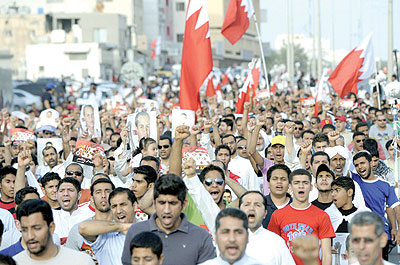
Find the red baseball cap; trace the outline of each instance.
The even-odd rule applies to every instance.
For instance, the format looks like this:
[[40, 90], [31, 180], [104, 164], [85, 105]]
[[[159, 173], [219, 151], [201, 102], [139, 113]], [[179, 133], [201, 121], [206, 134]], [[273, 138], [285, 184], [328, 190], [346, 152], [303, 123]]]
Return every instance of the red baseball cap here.
[[331, 120], [329, 119], [325, 119], [321, 121], [320, 126], [321, 128], [327, 124], [333, 124]]
[[347, 122], [347, 120], [345, 116], [339, 116], [335, 118], [335, 120], [344, 121], [342, 122]]

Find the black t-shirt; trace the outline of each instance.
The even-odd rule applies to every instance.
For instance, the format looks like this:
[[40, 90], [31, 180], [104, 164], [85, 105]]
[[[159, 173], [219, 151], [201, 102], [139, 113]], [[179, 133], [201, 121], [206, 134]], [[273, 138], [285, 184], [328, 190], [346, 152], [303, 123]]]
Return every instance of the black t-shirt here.
[[[341, 224], [339, 226], [335, 232], [338, 233], [348, 233], [348, 222], [345, 220], [343, 220]], [[353, 204], [353, 207], [351, 209], [347, 210], [343, 210], [342, 208], [338, 208], [338, 209], [341, 213], [343, 216], [347, 216], [357, 211], [357, 209]]]
[[53, 96], [50, 93], [46, 92], [45, 92], [42, 97], [43, 108], [45, 109], [45, 108], [44, 104], [46, 100], [48, 100], [50, 105], [50, 107], [54, 109], [55, 107]]
[[312, 204], [317, 207], [324, 211], [326, 211], [324, 210], [331, 206], [333, 202], [327, 203], [322, 203], [317, 200], [319, 199], [317, 199], [313, 201]]

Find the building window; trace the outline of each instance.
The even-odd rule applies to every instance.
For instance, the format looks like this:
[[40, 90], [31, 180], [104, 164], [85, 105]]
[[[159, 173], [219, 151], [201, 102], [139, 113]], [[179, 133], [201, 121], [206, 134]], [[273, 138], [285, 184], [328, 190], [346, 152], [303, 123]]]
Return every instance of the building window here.
[[169, 6], [169, 0], [166, 0], [166, 6]]
[[176, 11], [185, 11], [185, 2], [176, 2]]
[[101, 28], [95, 28], [93, 31], [93, 40], [94, 42], [103, 43], [107, 42], [107, 29]]
[[10, 30], [6, 30], [5, 32], [5, 36], [8, 37], [12, 37], [12, 31]]
[[85, 53], [71, 53], [73, 54], [69, 54], [69, 60], [87, 60], [87, 54]]
[[33, 38], [36, 36], [35, 31], [36, 30], [31, 30], [29, 33], [30, 37]]
[[167, 36], [170, 36], [170, 28], [171, 27], [167, 26], [166, 31]]
[[177, 34], [177, 42], [183, 42], [184, 34]]

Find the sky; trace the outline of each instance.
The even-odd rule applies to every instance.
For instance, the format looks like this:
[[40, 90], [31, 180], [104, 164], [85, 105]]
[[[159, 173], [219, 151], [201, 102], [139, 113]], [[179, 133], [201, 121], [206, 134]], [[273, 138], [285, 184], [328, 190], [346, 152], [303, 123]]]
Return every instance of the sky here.
[[[369, 32], [373, 32], [373, 44], [375, 55], [385, 61], [388, 56], [388, 0], [321, 0], [321, 37], [329, 39], [332, 47], [332, 39], [335, 39], [335, 49], [345, 49], [349, 51], [353, 49]], [[270, 42], [273, 49], [275, 37], [280, 34], [287, 34], [286, 0], [260, 0], [260, 8], [267, 10], [267, 22], [261, 25], [261, 34], [264, 42]], [[316, 18], [317, 0], [287, 0], [291, 3], [293, 12], [293, 33], [308, 36], [313, 33], [313, 19], [316, 23]], [[400, 50], [400, 0], [393, 0], [393, 29], [394, 41], [393, 48]], [[313, 6], [314, 5], [315, 14], [313, 17]], [[331, 37], [334, 30], [334, 38]]]

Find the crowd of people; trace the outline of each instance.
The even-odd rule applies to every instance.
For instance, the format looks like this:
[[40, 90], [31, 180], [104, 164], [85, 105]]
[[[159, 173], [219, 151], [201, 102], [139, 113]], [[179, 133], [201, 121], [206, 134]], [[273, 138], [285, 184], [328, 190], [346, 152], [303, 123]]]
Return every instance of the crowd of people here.
[[186, 112], [179, 112], [179, 90], [167, 80], [156, 78], [138, 87], [121, 86], [112, 97], [104, 100], [95, 83], [90, 84], [90, 90], [83, 105], [78, 105], [74, 96], [57, 94], [53, 84], [47, 84], [42, 105], [14, 111], [2, 110], [0, 118], [0, 264], [90, 264], [109, 265], [162, 264], [166, 265], [223, 264], [307, 265], [318, 264], [388, 264], [390, 250], [400, 242], [400, 204], [397, 194], [399, 161], [395, 155], [400, 145], [396, 132], [392, 107], [387, 100], [366, 99], [365, 93], [350, 93], [345, 101], [332, 93], [316, 106], [304, 103], [311, 94], [308, 87], [296, 87], [279, 90], [265, 98], [251, 94], [242, 114], [237, 114], [238, 82], [233, 80], [217, 95], [210, 97], [201, 94], [202, 107], [193, 113], [193, 118]]

